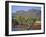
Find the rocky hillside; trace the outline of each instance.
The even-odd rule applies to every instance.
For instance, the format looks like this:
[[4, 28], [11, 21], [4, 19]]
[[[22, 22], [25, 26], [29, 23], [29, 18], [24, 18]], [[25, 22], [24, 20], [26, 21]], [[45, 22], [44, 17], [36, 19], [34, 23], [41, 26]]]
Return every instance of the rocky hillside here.
[[29, 16], [33, 17], [37, 16], [40, 17], [41, 13], [41, 11], [40, 10], [32, 9], [27, 10], [29, 11], [25, 11], [23, 10], [17, 11], [13, 13], [12, 14], [13, 17], [18, 16]]

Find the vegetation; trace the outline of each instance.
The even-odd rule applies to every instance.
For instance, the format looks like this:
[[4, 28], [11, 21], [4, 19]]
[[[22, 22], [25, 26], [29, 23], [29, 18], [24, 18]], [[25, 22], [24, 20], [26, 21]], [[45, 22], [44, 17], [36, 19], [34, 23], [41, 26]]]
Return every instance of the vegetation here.
[[16, 16], [16, 21], [20, 24], [29, 25], [33, 25], [31, 24], [38, 20], [40, 20], [40, 18], [36, 17], [35, 18], [30, 16]]
[[[38, 29], [42, 27], [38, 26], [42, 24], [36, 22], [40, 21], [39, 22], [41, 21], [41, 12], [42, 11], [33, 9], [31, 10], [25, 11], [23, 10], [17, 11], [13, 13], [12, 14], [12, 20], [13, 18], [12, 23], [14, 29], [15, 26], [15, 30], [26, 30], [33, 29]], [[38, 27], [39, 28], [37, 28], [37, 27]]]

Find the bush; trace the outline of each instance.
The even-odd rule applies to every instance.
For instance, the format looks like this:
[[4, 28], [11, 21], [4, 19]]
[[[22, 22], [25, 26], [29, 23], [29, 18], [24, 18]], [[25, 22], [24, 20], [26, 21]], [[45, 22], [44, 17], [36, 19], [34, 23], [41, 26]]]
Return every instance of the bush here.
[[37, 20], [39, 20], [39, 18], [35, 17], [36, 18], [32, 18], [31, 16], [16, 16], [16, 21], [20, 24], [28, 25], [26, 24], [31, 25], [33, 25], [31, 24]]

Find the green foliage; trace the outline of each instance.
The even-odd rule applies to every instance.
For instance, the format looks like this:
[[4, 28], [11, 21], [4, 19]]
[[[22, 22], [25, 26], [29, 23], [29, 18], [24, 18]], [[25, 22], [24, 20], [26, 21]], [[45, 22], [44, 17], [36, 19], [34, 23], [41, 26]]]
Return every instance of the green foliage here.
[[37, 17], [32, 18], [31, 16], [16, 16], [16, 20], [19, 24], [23, 24], [28, 25], [26, 24], [31, 25], [32, 25], [32, 23], [40, 19]]
[[16, 16], [16, 20], [20, 25], [21, 23], [21, 16]]

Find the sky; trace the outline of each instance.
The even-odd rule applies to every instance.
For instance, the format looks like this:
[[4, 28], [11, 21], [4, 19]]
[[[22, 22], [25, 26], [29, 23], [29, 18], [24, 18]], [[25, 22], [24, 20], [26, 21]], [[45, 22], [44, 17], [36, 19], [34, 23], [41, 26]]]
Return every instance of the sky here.
[[12, 13], [13, 13], [20, 10], [26, 10], [26, 11], [30, 9], [34, 9], [41, 10], [41, 7], [38, 7], [34, 6], [36, 7], [32, 6], [18, 6], [12, 5], [11, 9], [12, 7], [11, 11], [12, 9]]

